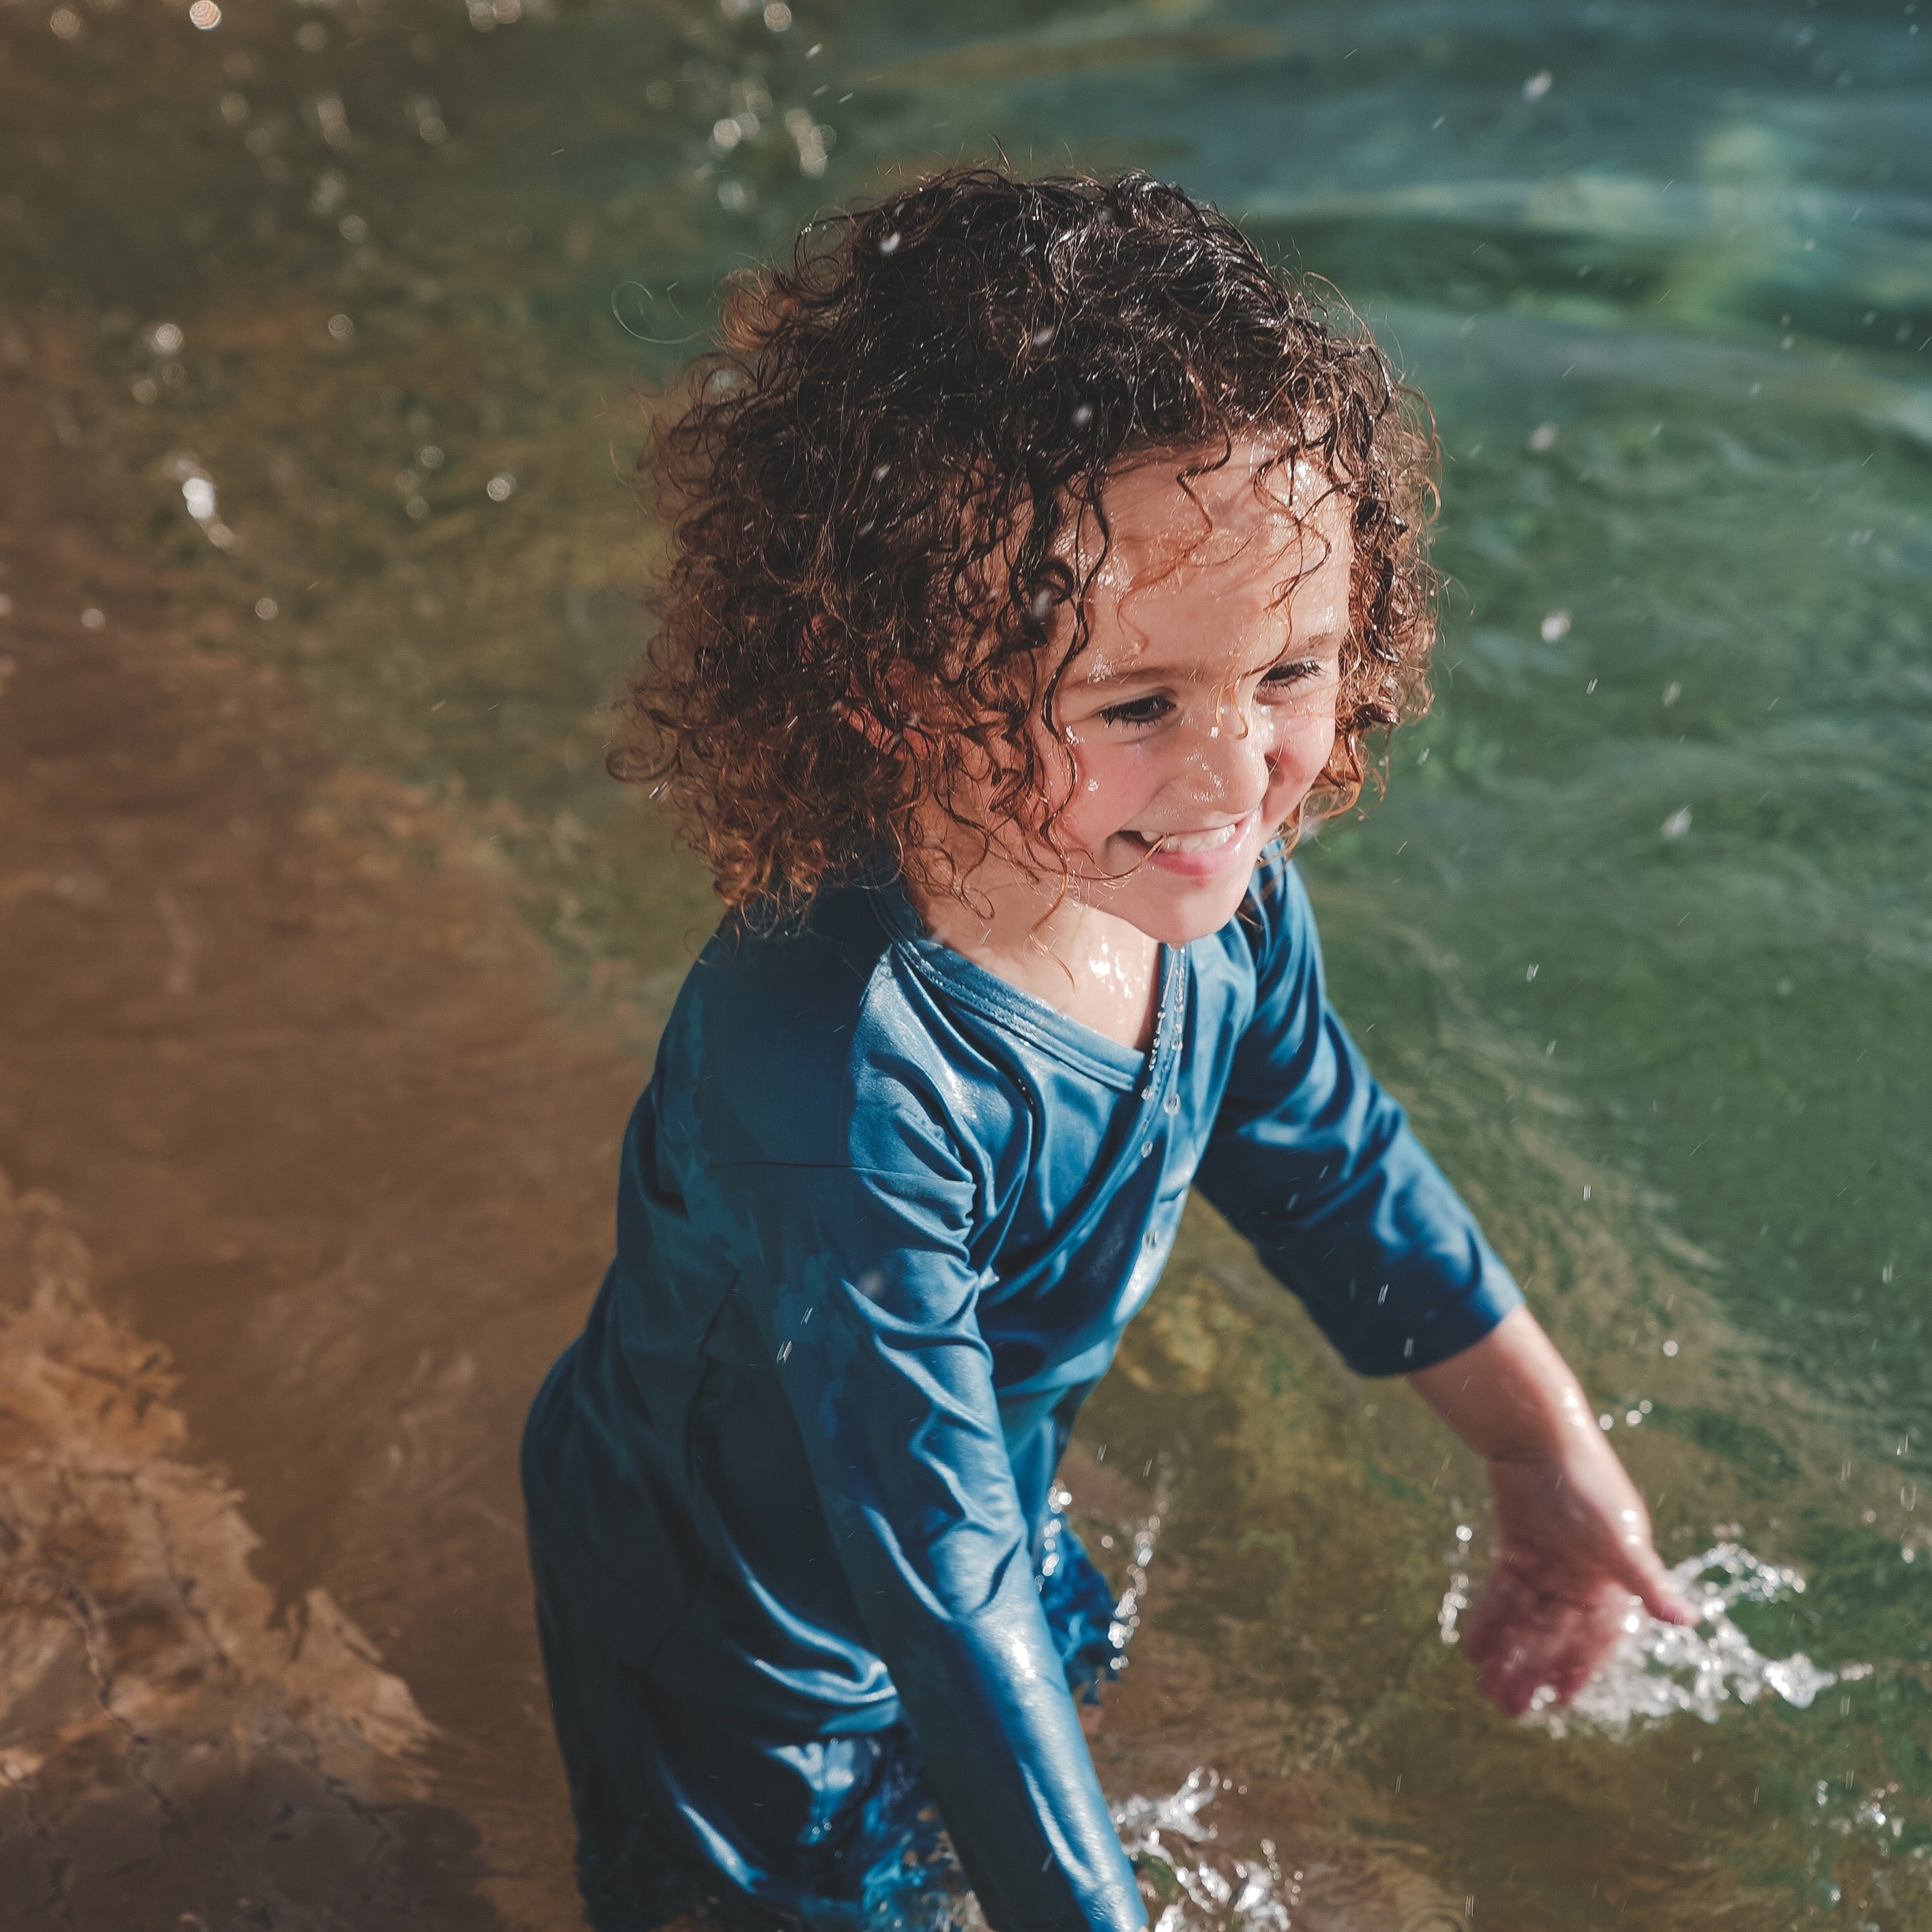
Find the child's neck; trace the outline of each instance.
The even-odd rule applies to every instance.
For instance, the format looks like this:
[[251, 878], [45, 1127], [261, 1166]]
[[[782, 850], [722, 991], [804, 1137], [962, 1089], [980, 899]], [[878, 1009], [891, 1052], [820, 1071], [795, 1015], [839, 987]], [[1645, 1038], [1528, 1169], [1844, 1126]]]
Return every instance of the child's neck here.
[[990, 881], [973, 878], [971, 906], [950, 895], [914, 894], [914, 903], [932, 936], [1004, 980], [1100, 1034], [1135, 1050], [1145, 1051], [1151, 1044], [1160, 1000], [1157, 942], [1124, 920], [1021, 877]]

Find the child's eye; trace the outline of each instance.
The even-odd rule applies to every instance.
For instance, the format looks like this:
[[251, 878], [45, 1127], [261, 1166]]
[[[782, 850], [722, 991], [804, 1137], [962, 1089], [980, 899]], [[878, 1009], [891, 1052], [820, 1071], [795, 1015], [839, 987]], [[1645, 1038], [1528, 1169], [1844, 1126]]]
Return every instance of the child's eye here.
[[1100, 716], [1107, 724], [1144, 724], [1159, 722], [1172, 707], [1169, 699], [1156, 693], [1103, 708]]
[[1267, 673], [1262, 681], [1264, 688], [1280, 691], [1321, 676], [1327, 668], [1328, 661], [1319, 658], [1313, 658], [1277, 664]]

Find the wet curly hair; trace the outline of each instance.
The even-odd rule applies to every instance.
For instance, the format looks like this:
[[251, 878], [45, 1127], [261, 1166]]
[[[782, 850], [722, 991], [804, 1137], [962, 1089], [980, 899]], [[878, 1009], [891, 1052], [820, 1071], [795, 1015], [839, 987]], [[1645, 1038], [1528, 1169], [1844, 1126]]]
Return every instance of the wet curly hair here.
[[[807, 228], [789, 266], [746, 272], [728, 284], [716, 343], [661, 397], [639, 468], [670, 545], [650, 596], [657, 634], [620, 705], [610, 768], [668, 801], [728, 906], [763, 920], [801, 916], [820, 887], [886, 860], [926, 892], [966, 891], [956, 831], [988, 838], [964, 799], [1022, 818], [1059, 862], [1036, 716], [1050, 724], [1058, 673], [1088, 641], [1084, 595], [1106, 554], [1105, 486], [1126, 464], [1172, 455], [1182, 483], [1230, 460], [1236, 437], [1260, 436], [1277, 461], [1312, 464], [1347, 503], [1355, 546], [1335, 748], [1306, 809], [1328, 814], [1353, 802], [1374, 764], [1367, 743], [1426, 706], [1436, 589], [1426, 554], [1437, 453], [1430, 417], [1349, 310], [1285, 279], [1229, 220], [1147, 175], [1022, 181], [993, 169], [958, 169]], [[1068, 539], [1086, 519], [1101, 533], [1101, 554], [1070, 566]]]

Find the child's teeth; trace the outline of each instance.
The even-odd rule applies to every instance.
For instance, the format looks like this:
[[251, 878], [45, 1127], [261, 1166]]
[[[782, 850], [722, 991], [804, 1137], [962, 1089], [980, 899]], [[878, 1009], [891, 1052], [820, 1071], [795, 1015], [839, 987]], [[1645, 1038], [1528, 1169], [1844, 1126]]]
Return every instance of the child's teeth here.
[[1162, 849], [1172, 852], [1181, 853], [1210, 850], [1227, 843], [1238, 828], [1232, 824], [1206, 832], [1181, 835], [1168, 834], [1161, 841]]

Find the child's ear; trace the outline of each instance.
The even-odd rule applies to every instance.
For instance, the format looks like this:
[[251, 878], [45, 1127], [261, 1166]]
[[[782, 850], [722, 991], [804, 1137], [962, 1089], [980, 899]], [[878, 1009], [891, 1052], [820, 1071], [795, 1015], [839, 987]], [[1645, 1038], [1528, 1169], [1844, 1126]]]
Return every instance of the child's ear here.
[[928, 736], [910, 723], [904, 729], [895, 729], [880, 719], [869, 707], [850, 701], [841, 701], [834, 707], [842, 722], [884, 755], [896, 759], [907, 757], [924, 758], [931, 748]]

